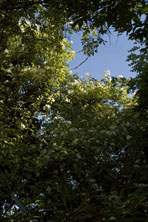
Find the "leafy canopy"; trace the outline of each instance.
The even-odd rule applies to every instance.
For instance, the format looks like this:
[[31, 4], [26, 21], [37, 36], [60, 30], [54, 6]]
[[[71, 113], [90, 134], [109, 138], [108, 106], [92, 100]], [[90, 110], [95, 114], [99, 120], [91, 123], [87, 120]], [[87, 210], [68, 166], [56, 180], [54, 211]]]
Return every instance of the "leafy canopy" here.
[[[3, 221], [86, 221], [116, 221], [131, 222], [146, 221], [148, 216], [147, 209], [147, 163], [148, 159], [147, 148], [148, 144], [147, 137], [147, 122], [139, 117], [139, 112], [134, 110], [141, 97], [131, 95], [128, 85], [132, 83], [121, 76], [117, 78], [110, 77], [106, 71], [103, 81], [97, 81], [88, 74], [88, 79], [82, 79], [68, 71], [68, 61], [73, 58], [74, 54], [71, 50], [71, 45], [65, 38], [68, 34], [79, 31], [83, 32], [82, 40], [84, 53], [91, 55], [95, 52], [98, 45], [104, 42], [103, 35], [109, 32], [112, 26], [119, 34], [126, 31], [131, 39], [138, 39], [147, 46], [147, 1], [108, 1], [73, 1], [65, 0], [61, 1], [15, 0], [0, 0], [0, 75], [1, 79], [0, 86], [0, 185], [0, 215]], [[139, 77], [146, 73], [146, 61], [142, 62], [143, 55], [138, 56], [129, 58], [132, 60], [136, 71], [140, 73]]]

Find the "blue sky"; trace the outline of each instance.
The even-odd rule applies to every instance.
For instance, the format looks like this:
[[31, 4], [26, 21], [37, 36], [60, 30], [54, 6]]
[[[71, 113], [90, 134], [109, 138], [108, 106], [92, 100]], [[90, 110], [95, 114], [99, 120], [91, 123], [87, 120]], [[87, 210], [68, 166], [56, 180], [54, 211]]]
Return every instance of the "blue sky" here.
[[[107, 41], [106, 45], [102, 45], [100, 46], [98, 51], [95, 55], [90, 57], [86, 62], [77, 69], [72, 72], [74, 73], [78, 73], [80, 77], [85, 75], [85, 73], [90, 72], [94, 78], [98, 79], [100, 80], [104, 75], [104, 70], [110, 70], [112, 76], [115, 76], [122, 75], [128, 78], [131, 77], [135, 77], [135, 74], [131, 72], [127, 62], [126, 63], [126, 59], [128, 55], [128, 50], [132, 49], [133, 43], [131, 40], [128, 40], [127, 36], [124, 34], [118, 37], [116, 33], [112, 33], [112, 35], [104, 37]], [[74, 51], [78, 51], [82, 49], [82, 47], [80, 39], [81, 38], [80, 34], [74, 34], [71, 39], [73, 43], [72, 47]], [[77, 53], [75, 57], [74, 61], [70, 62], [70, 68], [73, 68], [80, 64], [87, 56], [84, 56], [83, 53]]]

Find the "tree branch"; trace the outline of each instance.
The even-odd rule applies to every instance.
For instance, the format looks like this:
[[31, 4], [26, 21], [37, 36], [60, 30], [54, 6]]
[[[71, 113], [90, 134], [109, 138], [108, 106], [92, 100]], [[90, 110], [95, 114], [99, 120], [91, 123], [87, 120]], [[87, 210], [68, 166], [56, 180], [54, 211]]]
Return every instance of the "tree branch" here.
[[72, 71], [78, 68], [88, 60], [88, 57], [77, 66], [71, 69], [68, 70]]

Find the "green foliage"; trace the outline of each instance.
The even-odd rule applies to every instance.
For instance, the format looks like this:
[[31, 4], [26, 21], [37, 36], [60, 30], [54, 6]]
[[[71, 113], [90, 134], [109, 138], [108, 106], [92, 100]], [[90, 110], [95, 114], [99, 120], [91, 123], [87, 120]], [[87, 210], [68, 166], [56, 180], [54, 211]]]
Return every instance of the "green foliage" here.
[[[63, 38], [58, 29], [58, 23], [56, 19], [52, 23], [53, 15], [45, 21], [45, 17], [42, 18], [42, 11], [40, 7], [40, 15], [37, 7], [34, 11], [17, 13], [13, 10], [9, 13], [5, 15], [2, 14], [6, 22], [1, 23], [2, 30], [0, 34], [2, 40], [0, 46], [1, 50], [0, 61], [1, 66], [0, 73], [1, 78], [0, 87], [0, 120], [1, 124], [0, 129], [0, 142], [1, 146], [0, 155], [0, 174], [1, 180], [0, 187], [1, 215], [7, 214], [7, 211], [11, 212], [10, 208], [14, 205], [13, 194], [20, 195], [25, 192], [25, 184], [28, 179], [32, 178], [29, 184], [30, 187], [34, 180], [33, 177], [37, 163], [34, 160], [38, 158], [40, 143], [38, 138], [43, 120], [39, 119], [39, 115], [45, 112], [44, 108], [47, 103], [47, 97], [69, 73], [66, 69], [67, 67], [67, 61], [72, 57], [72, 53], [70, 53], [70, 44]], [[13, 21], [15, 22], [15, 24], [9, 23]], [[10, 18], [8, 19], [9, 14], [10, 14]]]
[[136, 107], [139, 112], [140, 110], [141, 117], [146, 118], [147, 121], [148, 107], [148, 92], [147, 88], [148, 80], [148, 56], [146, 51], [145, 53], [145, 48], [140, 49], [140, 44], [139, 46], [135, 45], [130, 51], [130, 55], [128, 57], [127, 61], [129, 61], [132, 68], [132, 71], [137, 73], [138, 74], [135, 78], [130, 81], [131, 89], [136, 89], [136, 93], [137, 101], [138, 103]]
[[[70, 34], [74, 31], [82, 31], [84, 34], [82, 38], [82, 42], [84, 47], [84, 53], [89, 55], [93, 55], [101, 43], [105, 43], [104, 38], [103, 38], [105, 34], [109, 34], [111, 27], [120, 34], [126, 32], [130, 39], [139, 40], [147, 45], [146, 41], [148, 32], [147, 27], [147, 0], [130, 0], [120, 0], [122, 1], [115, 0], [109, 1], [111, 0], [91, 0], [93, 1], [85, 0], [60, 0], [45, 0], [40, 1], [24, 0], [25, 1], [11, 0], [7, 5], [7, 0], [3, 0], [0, 2], [1, 22], [1, 41], [3, 41], [3, 49], [7, 41], [7, 32], [3, 32], [5, 28], [12, 35], [20, 32], [19, 26], [17, 25], [21, 18], [29, 19], [32, 24], [32, 35], [38, 24], [42, 24], [42, 29], [45, 29], [46, 26], [45, 21], [50, 20], [50, 22], [58, 27], [59, 37], [61, 36], [61, 32], [68, 30]], [[91, 42], [89, 37], [91, 31], [95, 31], [95, 35], [91, 34]], [[140, 16], [144, 14], [144, 17]], [[30, 30], [28, 27], [28, 31]], [[58, 40], [57, 38], [54, 40]]]
[[[15, 155], [11, 157], [11, 161], [18, 161], [13, 163], [17, 168], [11, 172], [12, 180], [10, 180], [10, 172], [8, 172], [9, 178], [9, 184], [12, 184], [14, 176], [13, 189], [9, 191], [9, 195], [15, 193], [19, 197], [29, 213], [21, 219], [25, 221], [30, 219], [33, 221], [47, 220], [60, 221], [111, 221], [130, 221], [135, 220], [140, 217], [142, 222], [146, 220], [146, 201], [145, 194], [147, 187], [145, 159], [143, 144], [143, 130], [140, 122], [136, 121], [137, 116], [132, 109], [134, 102], [132, 98], [128, 96], [126, 80], [119, 76], [117, 80], [107, 76], [100, 82], [93, 79], [84, 80], [77, 77], [68, 76], [64, 81], [60, 82], [60, 86], [48, 94], [41, 116], [42, 122], [37, 131], [33, 130], [29, 136], [27, 136], [23, 125], [23, 138], [19, 141], [15, 142], [11, 148], [15, 151]], [[5, 197], [8, 203], [11, 207], [12, 214], [5, 213], [4, 218], [8, 219], [13, 218], [17, 220], [22, 217], [22, 213], [12, 208], [13, 204]], [[5, 172], [4, 181], [6, 182], [7, 175]], [[7, 161], [8, 165], [10, 169], [10, 163]], [[135, 208], [135, 200], [137, 204]], [[136, 150], [135, 145], [138, 147]]]
[[[104, 42], [102, 36], [109, 31], [109, 27], [113, 27], [120, 33], [127, 30], [129, 37], [145, 41], [147, 29], [146, 20], [140, 21], [140, 8], [147, 15], [146, 5], [145, 1], [111, 1], [107, 0], [101, 1], [55, 1], [41, 1], [35, 0], [23, 1], [13, 0], [9, 1], [2, 0], [0, 4], [0, 79], [0, 180], [0, 217], [2, 221], [56, 221], [74, 221], [91, 222], [99, 221], [144, 222], [148, 219], [147, 180], [148, 154], [147, 123], [146, 118], [142, 119], [135, 107], [146, 98], [146, 90], [145, 83], [147, 63], [145, 54], [137, 55], [133, 54], [130, 58], [133, 63], [134, 71], [140, 72], [141, 83], [137, 86], [139, 90], [136, 96], [130, 95], [130, 81], [120, 76], [116, 77], [109, 77], [109, 72], [105, 71], [105, 77], [100, 81], [95, 80], [87, 73], [88, 79], [82, 79], [68, 71], [68, 61], [73, 58], [74, 54], [71, 50], [71, 45], [65, 38], [65, 31], [83, 31], [82, 41], [85, 54], [93, 55], [98, 45]], [[145, 94], [139, 94], [143, 89]], [[147, 105], [143, 108], [147, 111]]]

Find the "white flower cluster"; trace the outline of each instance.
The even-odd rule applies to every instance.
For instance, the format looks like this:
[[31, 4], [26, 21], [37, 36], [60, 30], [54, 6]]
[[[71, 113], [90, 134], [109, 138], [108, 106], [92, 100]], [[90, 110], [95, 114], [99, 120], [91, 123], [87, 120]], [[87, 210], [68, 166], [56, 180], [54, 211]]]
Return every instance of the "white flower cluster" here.
[[26, 126], [22, 123], [20, 125], [21, 129], [25, 129]]
[[65, 100], [65, 102], [70, 103], [72, 101], [70, 99], [66, 97]]
[[122, 75], [118, 75], [117, 77], [118, 79], [122, 79], [124, 77]]
[[101, 88], [104, 88], [104, 85], [102, 83], [98, 82], [97, 81], [97, 86]]
[[48, 104], [46, 104], [43, 108], [43, 110], [48, 110], [52, 107]]
[[75, 80], [70, 84], [73, 86], [80, 86], [81, 84], [81, 80], [79, 79]]
[[46, 104], [43, 108], [43, 110], [47, 111], [52, 107], [48, 104]]
[[73, 94], [74, 92], [74, 90], [68, 90], [68, 94]]
[[87, 95], [88, 94], [87, 90], [83, 89], [85, 88], [80, 88], [80, 92], [83, 94]]
[[[51, 103], [52, 105], [55, 101], [56, 100], [52, 97], [54, 96], [49, 96], [51, 97], [48, 97], [46, 105], [43, 107], [43, 110], [47, 111], [51, 109]], [[40, 96], [36, 99], [39, 100], [41, 100], [45, 97], [41, 96], [43, 97]]]
[[112, 81], [112, 77], [109, 76], [108, 79], [110, 81]]
[[60, 116], [56, 116], [52, 119], [55, 120], [60, 120], [64, 117]]
[[40, 100], [41, 102], [44, 97], [43, 96], [39, 96], [37, 99], [39, 101]]
[[75, 53], [74, 49], [73, 51], [71, 51], [72, 54], [76, 54]]
[[55, 99], [53, 97], [49, 97], [47, 102], [51, 104], [55, 102]]
[[84, 74], [88, 77], [91, 78], [91, 76], [92, 78], [91, 73], [87, 72], [89, 73]]

